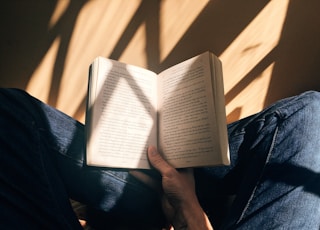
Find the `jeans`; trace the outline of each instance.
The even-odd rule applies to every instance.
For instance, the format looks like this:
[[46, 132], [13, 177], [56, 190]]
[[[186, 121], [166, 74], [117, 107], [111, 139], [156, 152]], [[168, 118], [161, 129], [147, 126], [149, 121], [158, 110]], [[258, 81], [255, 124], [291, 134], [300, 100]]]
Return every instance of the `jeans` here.
[[[75, 199], [88, 205], [90, 212], [88, 217], [96, 228], [112, 229], [123, 224], [131, 228], [150, 229], [163, 223], [164, 219], [159, 198], [157, 193], [136, 179], [126, 170], [119, 170], [87, 166], [85, 162], [85, 127], [79, 122], [34, 98], [21, 90], [11, 89], [0, 89], [0, 229], [82, 229], [70, 205], [69, 198]], [[228, 125], [229, 142], [231, 158], [231, 165], [195, 169], [196, 191], [201, 204], [215, 228], [228, 229], [320, 229], [320, 93], [310, 91], [294, 97], [282, 100], [269, 107], [257, 114]], [[145, 170], [146, 173], [156, 178], [160, 177], [154, 170]]]

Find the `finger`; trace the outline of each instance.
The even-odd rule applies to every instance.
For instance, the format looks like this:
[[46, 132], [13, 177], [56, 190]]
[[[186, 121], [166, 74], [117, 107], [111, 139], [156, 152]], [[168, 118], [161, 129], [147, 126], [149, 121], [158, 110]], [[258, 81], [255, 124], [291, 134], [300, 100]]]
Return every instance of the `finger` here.
[[158, 152], [156, 148], [153, 146], [149, 146], [148, 151], [148, 157], [150, 162], [152, 166], [156, 169], [163, 175], [170, 171], [174, 168], [168, 164]]

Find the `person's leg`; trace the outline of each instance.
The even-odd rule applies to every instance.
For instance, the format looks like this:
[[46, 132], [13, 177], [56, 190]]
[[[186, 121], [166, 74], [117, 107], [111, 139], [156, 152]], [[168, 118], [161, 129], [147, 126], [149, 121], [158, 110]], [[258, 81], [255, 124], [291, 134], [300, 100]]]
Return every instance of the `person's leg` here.
[[[69, 206], [65, 188], [71, 197], [97, 208], [112, 217], [120, 217], [123, 221], [136, 219], [140, 222], [156, 222], [161, 220], [161, 212], [156, 194], [133, 178], [125, 171], [113, 171], [101, 168], [85, 166], [84, 131], [83, 125], [50, 107], [23, 93], [9, 90], [2, 90], [0, 99], [1, 117], [0, 146], [1, 168], [0, 166], [1, 209], [8, 209], [8, 216], [2, 216], [9, 220], [20, 219], [26, 223], [43, 223], [45, 218], [53, 220], [44, 223], [57, 223], [56, 219], [77, 222]], [[314, 148], [306, 157], [317, 156], [315, 151], [320, 149], [315, 142], [320, 137], [316, 135], [319, 125], [319, 119], [317, 115], [311, 119], [312, 114], [320, 111], [306, 112], [308, 110], [315, 110], [320, 106], [315, 104], [318, 99], [313, 93], [308, 94], [279, 102], [269, 109], [257, 115], [228, 126], [232, 163], [231, 167], [219, 167], [196, 170], [196, 177], [200, 198], [205, 208], [216, 206], [212, 194], [237, 194], [237, 199], [232, 208], [233, 212], [225, 223], [232, 224], [236, 223], [241, 224], [247, 222], [248, 226], [253, 226], [258, 223], [260, 211], [267, 214], [269, 209], [255, 205], [256, 210], [252, 216], [247, 216], [247, 201], [256, 198], [251, 194], [257, 194], [260, 190], [255, 187], [255, 182], [259, 182], [260, 177], [268, 182], [273, 181], [265, 179], [267, 170], [262, 170], [259, 175], [259, 169], [267, 169], [277, 165], [268, 163], [264, 168], [265, 160], [280, 159], [277, 155], [278, 149], [286, 158], [295, 155], [303, 155], [304, 151], [295, 152], [294, 147], [290, 145], [291, 152], [286, 151], [278, 146], [279, 140], [282, 146], [291, 140], [298, 129], [287, 124], [298, 125], [311, 133], [311, 138], [298, 142], [314, 144]], [[40, 205], [47, 200], [51, 204], [46, 207]], [[52, 209], [48, 215], [45, 210], [48, 206]], [[313, 120], [309, 131], [307, 121]], [[273, 154], [268, 157], [269, 149], [274, 149]], [[290, 130], [293, 132], [284, 135], [279, 135]], [[305, 119], [300, 118], [299, 114], [303, 114]], [[216, 193], [217, 184], [221, 186]], [[42, 192], [46, 189], [54, 192]], [[275, 129], [278, 135], [274, 137]], [[274, 176], [273, 180], [281, 178]], [[30, 192], [32, 186], [35, 192]], [[313, 162], [320, 162], [315, 158]], [[18, 198], [20, 202], [13, 202]], [[215, 214], [211, 220], [215, 221]], [[304, 145], [300, 146], [305, 149]]]
[[[62, 220], [69, 221], [74, 224], [75, 217], [69, 205], [69, 197], [84, 203], [94, 210], [96, 215], [102, 215], [100, 225], [120, 225], [124, 223], [131, 225], [160, 225], [163, 221], [163, 217], [158, 196], [155, 192], [132, 176], [125, 170], [112, 170], [104, 168], [86, 166], [85, 159], [85, 138], [84, 125], [61, 112], [43, 103], [20, 90], [0, 89], [0, 160], [0, 197], [3, 201], [0, 205], [1, 212], [8, 209], [7, 216], [0, 216], [8, 222], [20, 224], [25, 223], [35, 224], [39, 221], [50, 225], [50, 217], [55, 221]], [[21, 219], [25, 221], [14, 221]]]
[[43, 121], [39, 119], [41, 111], [27, 95], [19, 91], [1, 89], [0, 92], [0, 229], [81, 229], [78, 220], [72, 210], [63, 184], [52, 163], [53, 160], [47, 152], [48, 147], [46, 141], [41, 134], [41, 129]]
[[[83, 124], [43, 103], [37, 102], [46, 120], [46, 127], [43, 127], [43, 134], [49, 142], [50, 150], [50, 154], [54, 157], [57, 168], [63, 182], [70, 197], [87, 205], [88, 209], [87, 217], [91, 225], [97, 228], [125, 225], [129, 225], [132, 229], [149, 226], [159, 226], [164, 223], [164, 219], [159, 198], [159, 194], [154, 191], [148, 186], [141, 182], [129, 173], [129, 170], [87, 166], [85, 156], [85, 129]], [[145, 173], [157, 176], [156, 172], [151, 172], [144, 170]]]
[[211, 207], [219, 208], [219, 199], [227, 194], [236, 195], [235, 201], [231, 205], [229, 214], [227, 214], [222, 225], [222, 229], [319, 229], [320, 223], [320, 175], [320, 94], [316, 92], [308, 92], [298, 96], [280, 101], [262, 112], [253, 116], [232, 124], [228, 126], [232, 165], [228, 167], [199, 169], [196, 173], [200, 200], [209, 214], [213, 223], [220, 227], [221, 222], [217, 221], [219, 211]]

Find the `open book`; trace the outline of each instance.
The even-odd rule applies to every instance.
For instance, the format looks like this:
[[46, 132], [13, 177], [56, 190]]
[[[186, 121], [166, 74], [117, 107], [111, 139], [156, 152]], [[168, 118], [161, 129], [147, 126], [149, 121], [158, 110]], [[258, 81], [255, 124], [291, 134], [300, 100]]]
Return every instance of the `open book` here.
[[96, 58], [90, 67], [86, 118], [87, 152], [87, 165], [120, 168], [139, 168], [146, 169], [150, 167], [147, 157], [147, 149], [149, 145], [155, 145], [171, 165], [177, 168], [222, 165], [229, 165], [229, 155], [222, 69], [221, 63], [217, 57], [210, 52], [206, 52], [174, 66], [158, 74], [145, 69], [101, 57]]

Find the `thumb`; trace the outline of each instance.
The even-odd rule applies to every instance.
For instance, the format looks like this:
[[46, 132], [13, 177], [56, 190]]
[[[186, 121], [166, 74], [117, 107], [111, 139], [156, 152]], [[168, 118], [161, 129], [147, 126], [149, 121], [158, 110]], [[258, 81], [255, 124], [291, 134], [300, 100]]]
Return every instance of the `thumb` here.
[[148, 158], [152, 166], [159, 171], [162, 175], [166, 174], [168, 171], [173, 169], [173, 167], [168, 164], [158, 152], [155, 146], [149, 146], [148, 149]]

